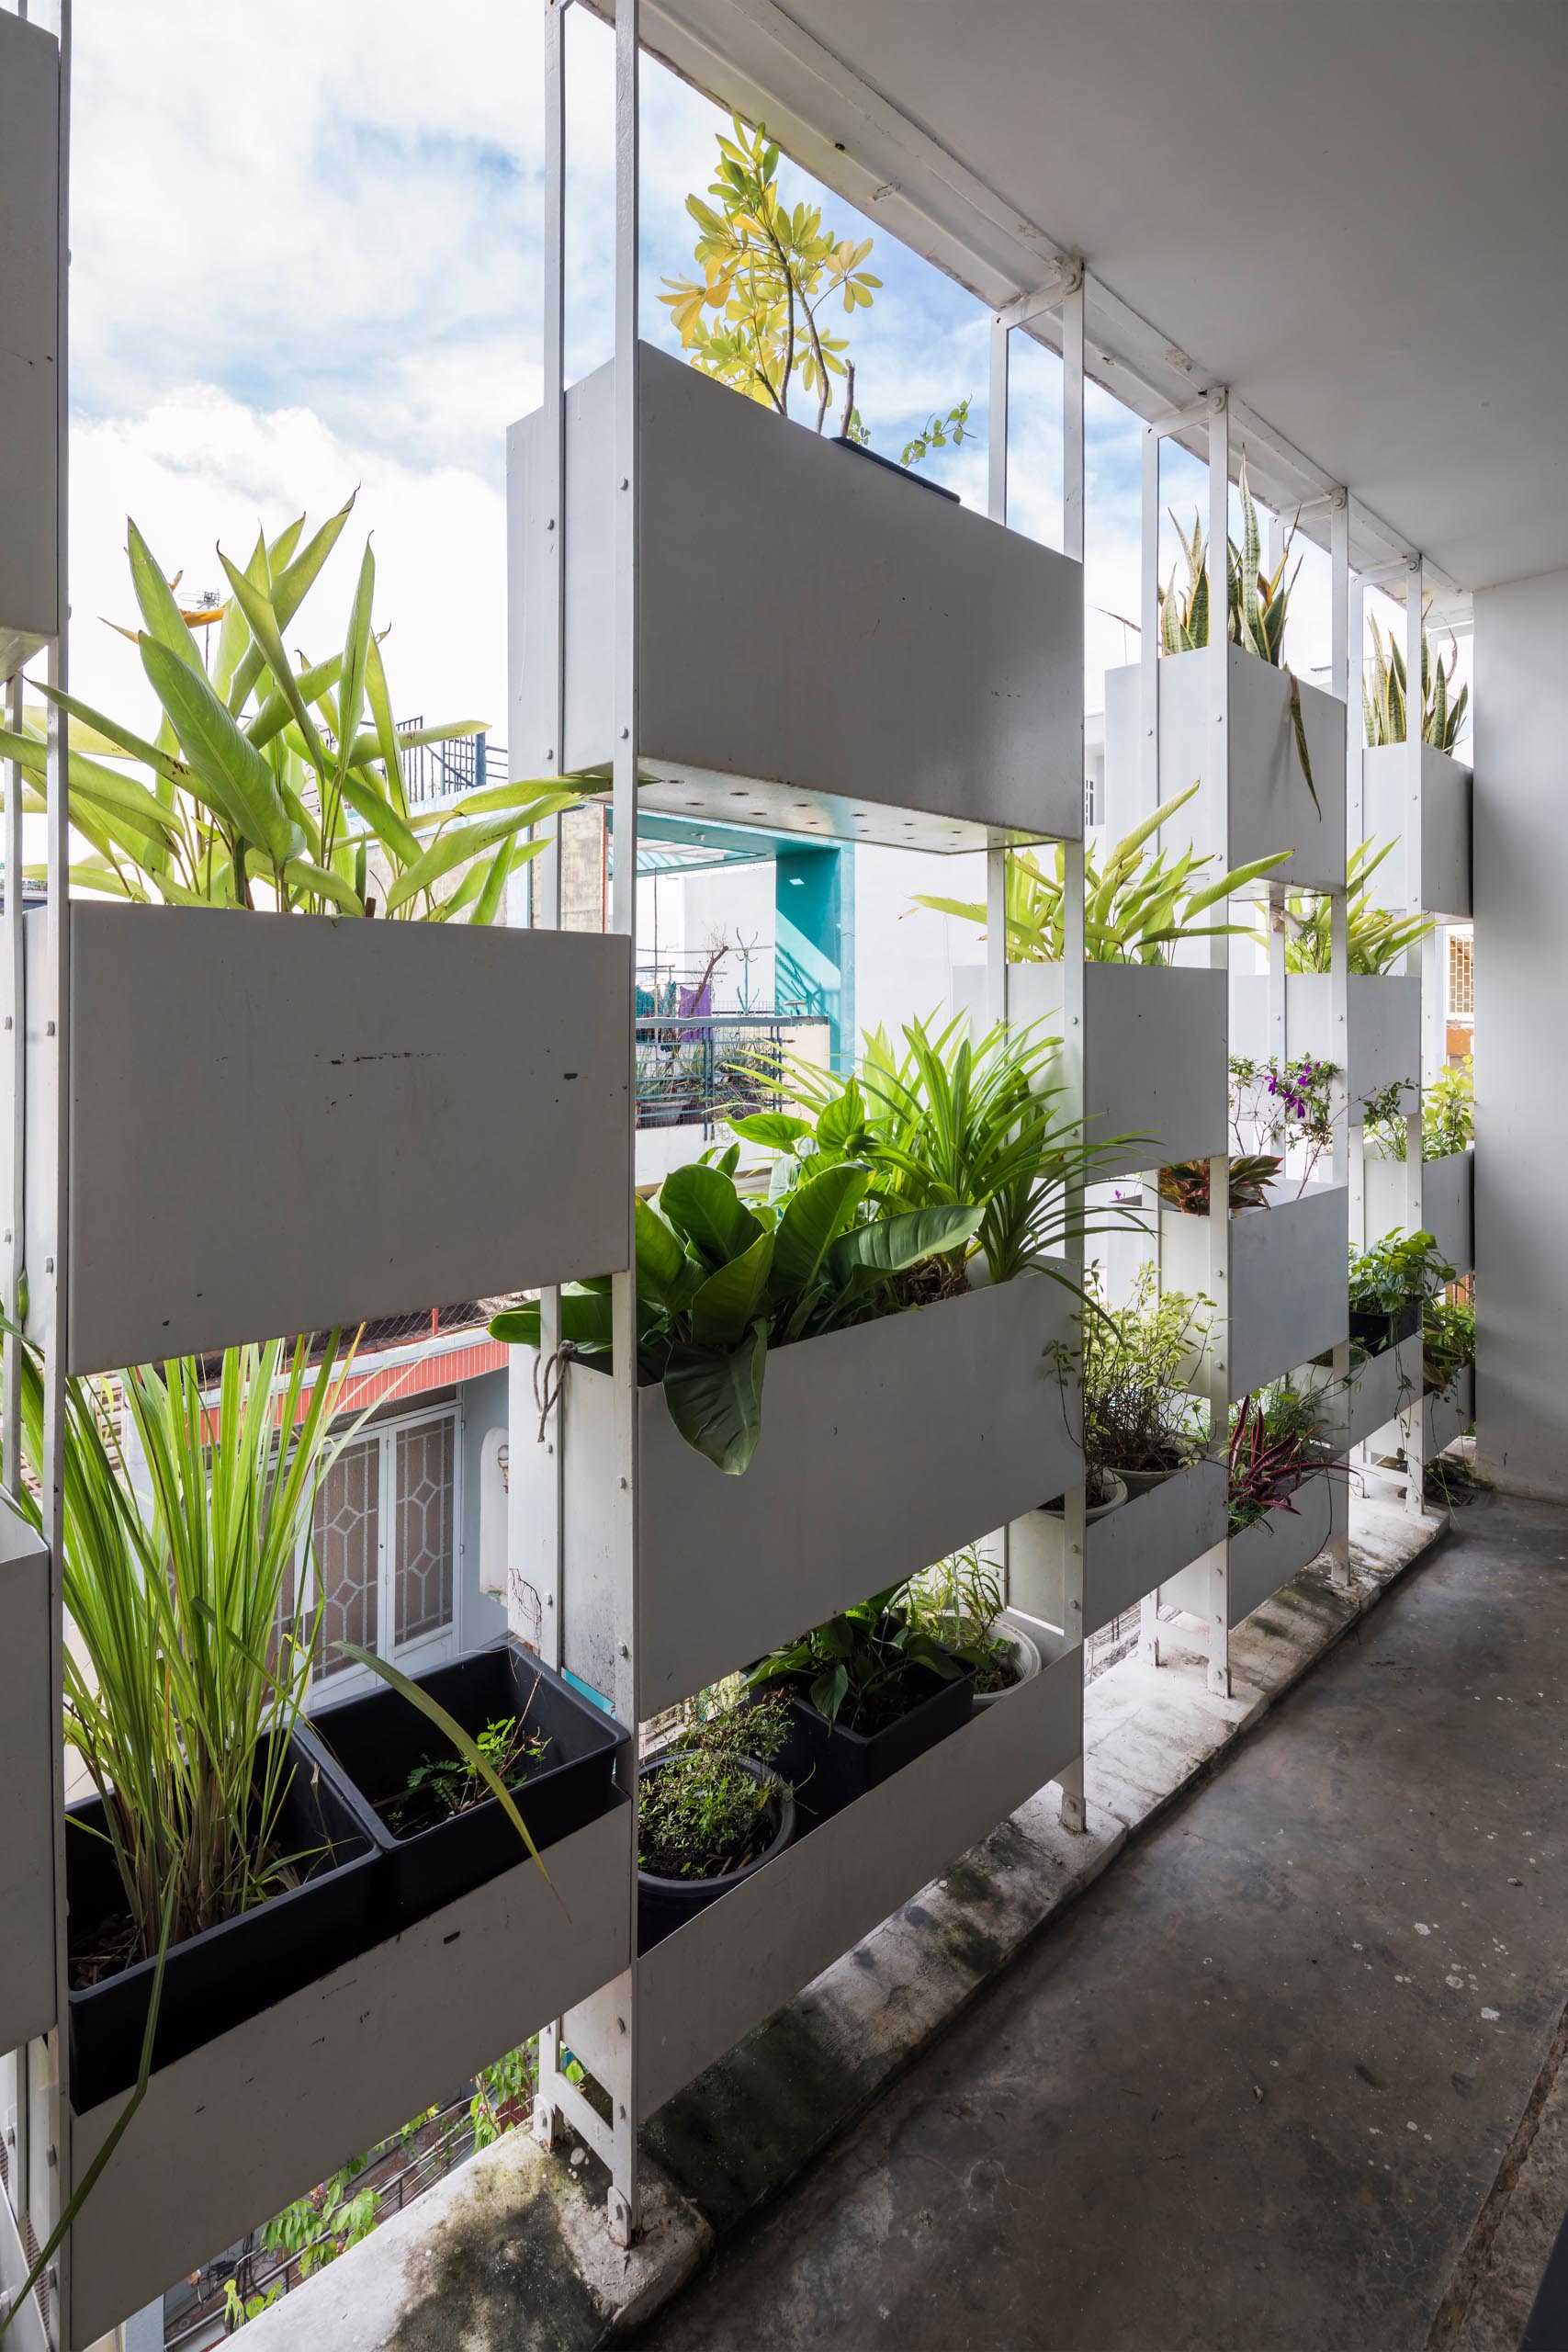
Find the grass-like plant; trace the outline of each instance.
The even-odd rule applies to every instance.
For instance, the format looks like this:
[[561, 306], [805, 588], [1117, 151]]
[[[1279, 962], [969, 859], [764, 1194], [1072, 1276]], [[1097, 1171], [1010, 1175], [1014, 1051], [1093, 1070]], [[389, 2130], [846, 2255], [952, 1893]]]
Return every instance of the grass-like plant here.
[[[1405, 741], [1407, 733], [1407, 673], [1404, 656], [1392, 631], [1386, 648], [1377, 620], [1372, 616], [1373, 659], [1371, 681], [1363, 677], [1362, 691], [1365, 739], [1369, 747]], [[1432, 659], [1430, 639], [1424, 626], [1422, 639], [1422, 740], [1450, 754], [1458, 739], [1469, 698], [1468, 684], [1454, 692], [1458, 649], [1451, 636], [1449, 662]]]
[[[546, 846], [525, 832], [581, 797], [556, 778], [488, 786], [433, 809], [411, 805], [402, 765], [406, 750], [480, 733], [480, 721], [399, 729], [372, 618], [375, 560], [367, 543], [339, 652], [293, 664], [284, 641], [346, 523], [354, 499], [301, 543], [304, 517], [256, 546], [243, 571], [220, 552], [231, 593], [226, 606], [187, 616], [134, 522], [128, 526], [131, 582], [142, 626], [130, 630], [161, 712], [153, 738], [50, 687], [40, 688], [66, 718], [71, 821], [92, 853], [70, 869], [73, 888], [153, 903], [492, 922], [503, 908], [507, 878]], [[22, 769], [25, 808], [47, 807], [46, 743], [40, 718], [30, 715], [20, 732], [0, 731], [0, 751]], [[192, 623], [217, 632], [209, 670]]]
[[994, 1693], [1009, 1687], [1012, 1679], [1010, 1639], [998, 1626], [1005, 1604], [999, 1571], [973, 1543], [931, 1566], [914, 1579], [906, 1591], [904, 1608], [910, 1621], [958, 1658], [976, 1667], [976, 1693]]
[[[1353, 847], [1347, 861], [1348, 969], [1351, 974], [1376, 977], [1388, 976], [1435, 926], [1418, 915], [1403, 917], [1373, 904], [1369, 892], [1371, 876], [1392, 852], [1393, 842], [1376, 848], [1368, 841]], [[1292, 973], [1328, 973], [1332, 967], [1332, 899], [1326, 895], [1291, 895], [1284, 903], [1286, 970]], [[1268, 945], [1267, 934], [1256, 933], [1260, 944]]]
[[[1195, 784], [1165, 802], [1107, 853], [1102, 865], [1089, 848], [1085, 856], [1085, 954], [1089, 961], [1161, 965], [1171, 962], [1170, 950], [1180, 942], [1247, 933], [1247, 924], [1201, 923], [1197, 918], [1247, 888], [1290, 856], [1288, 849], [1208, 878], [1214, 858], [1185, 852], [1168, 864], [1164, 849], [1146, 854], [1153, 835], [1201, 788]], [[1009, 853], [1004, 907], [1010, 962], [1061, 962], [1064, 955], [1065, 847], [1058, 843], [1051, 854], [1055, 868], [1029, 849]], [[988, 913], [985, 904], [919, 893], [911, 904], [976, 923], [984, 933]]]
[[677, 1741], [659, 1757], [658, 1770], [645, 1770], [640, 1784], [638, 1817], [638, 1869], [662, 1878], [694, 1881], [730, 1874], [760, 1857], [775, 1831], [775, 1804], [789, 1790], [773, 1773], [760, 1780], [744, 1769], [743, 1758], [769, 1768], [782, 1750], [791, 1727], [787, 1702], [782, 1692], [772, 1692], [745, 1706], [691, 1707]]

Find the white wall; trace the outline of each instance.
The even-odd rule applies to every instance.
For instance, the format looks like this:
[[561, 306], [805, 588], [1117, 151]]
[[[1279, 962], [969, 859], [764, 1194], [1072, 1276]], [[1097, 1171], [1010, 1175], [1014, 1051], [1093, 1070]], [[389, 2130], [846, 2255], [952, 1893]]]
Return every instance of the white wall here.
[[1568, 1499], [1568, 1263], [1556, 1209], [1568, 1157], [1568, 1091], [1562, 1077], [1562, 1027], [1568, 988], [1568, 571], [1480, 591], [1475, 595], [1474, 867], [1477, 1125], [1476, 1188], [1477, 1402], [1480, 1452], [1495, 1479], [1511, 1490]]

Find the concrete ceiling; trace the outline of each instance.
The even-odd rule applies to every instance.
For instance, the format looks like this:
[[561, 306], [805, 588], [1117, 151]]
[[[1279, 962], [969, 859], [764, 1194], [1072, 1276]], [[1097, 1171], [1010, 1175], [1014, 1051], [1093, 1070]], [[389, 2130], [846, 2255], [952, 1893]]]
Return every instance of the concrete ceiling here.
[[768, 125], [803, 162], [996, 303], [1044, 279], [1053, 247], [1082, 255], [1091, 274], [1089, 334], [1111, 347], [1144, 339], [1143, 377], [1171, 399], [1221, 382], [1312, 460], [1464, 588], [1568, 566], [1568, 5], [1559, 0], [647, 0], [644, 37], [691, 79]]

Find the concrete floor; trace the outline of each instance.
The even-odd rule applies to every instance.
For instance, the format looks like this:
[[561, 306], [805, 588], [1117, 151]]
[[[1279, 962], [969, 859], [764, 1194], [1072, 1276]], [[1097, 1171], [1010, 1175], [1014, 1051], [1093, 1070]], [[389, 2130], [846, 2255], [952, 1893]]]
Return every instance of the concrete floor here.
[[1104, 1877], [795, 2189], [747, 2233], [640, 2339], [646, 2352], [775, 2352], [807, 2345], [865, 2352], [1421, 2352], [1432, 2333], [1499, 2346], [1517, 2339], [1485, 2330], [1478, 2225], [1531, 2099], [1568, 1997], [1568, 1513], [1496, 1498], [1459, 1515], [1451, 1539], [1277, 1709], [1253, 1740]]

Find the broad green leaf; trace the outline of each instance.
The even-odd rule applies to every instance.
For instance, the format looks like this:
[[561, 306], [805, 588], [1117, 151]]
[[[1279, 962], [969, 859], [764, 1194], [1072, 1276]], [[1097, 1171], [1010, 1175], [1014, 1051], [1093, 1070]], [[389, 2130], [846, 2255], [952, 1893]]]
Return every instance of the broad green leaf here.
[[779, 1151], [790, 1151], [800, 1141], [813, 1136], [814, 1130], [810, 1122], [790, 1114], [765, 1112], [729, 1119], [727, 1123], [734, 1136], [745, 1141]]
[[283, 875], [286, 887], [296, 891], [304, 890], [331, 901], [347, 914], [364, 916], [364, 905], [349, 879], [304, 857], [292, 857], [284, 863]]
[[360, 773], [349, 772], [341, 778], [343, 797], [380, 842], [402, 865], [415, 863], [423, 854], [418, 841], [402, 818], [372, 782]]
[[671, 1347], [663, 1377], [663, 1394], [673, 1423], [685, 1441], [726, 1476], [740, 1476], [750, 1463], [761, 1430], [762, 1392], [767, 1351], [767, 1323], [759, 1317], [735, 1349], [704, 1349], [679, 1342]]
[[150, 635], [189, 669], [206, 678], [201, 653], [163, 572], [133, 520], [128, 519], [128, 545], [134, 591]]
[[310, 762], [320, 779], [325, 779], [333, 768], [301, 692], [299, 677], [290, 664], [281, 639], [279, 619], [272, 604], [219, 551], [232, 590], [242, 605], [258, 647], [299, 729]]
[[771, 1294], [776, 1301], [795, 1297], [808, 1290], [818, 1280], [829, 1250], [852, 1219], [871, 1183], [871, 1170], [853, 1162], [841, 1161], [806, 1181], [787, 1200], [778, 1223]]
[[827, 1261], [829, 1278], [841, 1288], [856, 1273], [884, 1276], [906, 1271], [933, 1255], [953, 1251], [972, 1238], [981, 1225], [982, 1209], [951, 1204], [906, 1212], [848, 1231], [833, 1243]]
[[[560, 1300], [560, 1335], [584, 1354], [608, 1353], [612, 1343], [611, 1304], [609, 1294], [575, 1287], [562, 1291]], [[540, 1343], [539, 1302], [532, 1300], [495, 1315], [488, 1327], [491, 1337], [503, 1343], [537, 1348]]]
[[662, 1307], [674, 1310], [682, 1308], [701, 1283], [701, 1273], [689, 1261], [679, 1238], [669, 1225], [649, 1204], [638, 1196], [635, 1201], [637, 1276], [639, 1294], [653, 1299]]
[[688, 1310], [693, 1345], [702, 1349], [735, 1347], [764, 1307], [775, 1246], [775, 1233], [764, 1230], [747, 1250], [716, 1269], [693, 1294]]
[[502, 907], [506, 882], [512, 868], [512, 845], [503, 842], [491, 862], [469, 921], [476, 925], [486, 926], [492, 924]]
[[[39, 691], [52, 703], [67, 712], [91, 732], [103, 739], [101, 746], [80, 745], [84, 751], [98, 747], [111, 758], [123, 754], [173, 779], [178, 779], [179, 764], [156, 746], [116, 720], [98, 712], [68, 695], [39, 682]], [[77, 748], [73, 729], [71, 747]]]
[[658, 1208], [676, 1232], [689, 1241], [711, 1270], [744, 1253], [765, 1229], [741, 1201], [732, 1180], [713, 1168], [693, 1163], [673, 1170], [665, 1180], [658, 1196]]
[[192, 672], [157, 640], [144, 636], [141, 641], [142, 663], [186, 753], [194, 781], [231, 824], [279, 865], [299, 846], [297, 831], [283, 805], [270, 766], [251, 743], [199, 669]]
[[469, 824], [453, 824], [438, 834], [434, 842], [397, 876], [389, 891], [388, 912], [391, 912], [434, 884], [468, 859], [484, 854], [516, 833], [518, 820], [514, 816]]
[[[278, 691], [268, 695], [255, 715], [246, 723], [245, 732], [259, 750], [285, 729], [293, 720], [292, 700]], [[336, 684], [341, 669], [341, 656], [333, 656], [331, 660], [297, 673], [297, 685], [300, 698], [309, 706]]]
[[[337, 736], [339, 747], [352, 746], [365, 697], [375, 579], [374, 550], [367, 539], [351, 607], [342, 663]], [[352, 762], [349, 749], [340, 747], [340, 782]]]
[[865, 1102], [859, 1085], [852, 1079], [838, 1097], [825, 1104], [816, 1123], [819, 1145], [828, 1149], [849, 1149], [864, 1132], [866, 1125]]
[[383, 763], [389, 798], [405, 820], [409, 813], [406, 789], [395, 722], [378, 641], [373, 631], [367, 655], [366, 691], [375, 725], [375, 744]]

